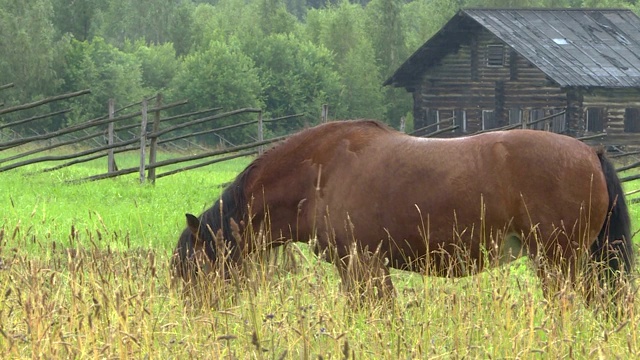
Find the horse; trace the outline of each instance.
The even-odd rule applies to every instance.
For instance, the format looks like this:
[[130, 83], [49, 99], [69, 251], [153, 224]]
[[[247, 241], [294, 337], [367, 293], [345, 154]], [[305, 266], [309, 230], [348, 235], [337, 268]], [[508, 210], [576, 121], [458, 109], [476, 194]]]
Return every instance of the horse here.
[[[227, 250], [224, 258], [235, 264], [258, 248], [247, 233], [260, 231], [268, 247], [273, 248], [293, 241], [310, 243], [317, 254], [333, 254], [325, 258], [338, 266], [343, 284], [366, 282], [375, 277], [377, 293], [383, 298], [395, 293], [389, 274], [389, 267], [444, 277], [463, 277], [527, 256], [538, 264], [553, 265], [574, 282], [579, 271], [586, 271], [585, 264], [602, 264], [612, 285], [632, 271], [634, 261], [629, 215], [622, 188], [614, 167], [601, 149], [596, 149], [572, 137], [539, 130], [494, 131], [465, 137], [445, 139], [411, 137], [374, 120], [351, 120], [325, 123], [292, 135], [253, 160], [222, 193], [218, 200], [198, 217], [186, 213], [187, 224], [175, 248], [172, 266], [175, 278], [191, 281], [199, 266], [191, 266], [199, 258], [210, 268], [221, 259], [221, 251]], [[537, 266], [541, 279], [549, 278], [549, 266]], [[353, 264], [355, 258], [370, 260], [358, 272]]]

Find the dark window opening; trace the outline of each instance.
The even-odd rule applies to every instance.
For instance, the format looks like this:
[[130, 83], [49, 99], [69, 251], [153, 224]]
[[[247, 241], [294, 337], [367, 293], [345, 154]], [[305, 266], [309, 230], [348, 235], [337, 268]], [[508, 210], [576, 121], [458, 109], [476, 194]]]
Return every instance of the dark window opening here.
[[630, 133], [640, 133], [640, 108], [625, 108], [624, 123], [624, 131]]
[[537, 121], [544, 118], [544, 110], [540, 109], [534, 109], [530, 111], [530, 123], [529, 127], [530, 129], [539, 130], [545, 130], [545, 121]]
[[455, 133], [459, 133], [459, 134], [468, 132], [467, 131], [467, 126], [466, 111], [464, 110], [459, 110], [459, 109], [454, 111], [454, 124], [458, 126], [459, 127], [454, 130]]
[[500, 66], [504, 66], [504, 45], [487, 45], [487, 66], [494, 66], [498, 67]]
[[438, 113], [438, 122], [437, 129], [433, 129], [435, 130], [439, 130], [444, 129], [451, 126], [451, 124], [453, 121], [453, 111], [451, 110], [439, 110]]
[[565, 113], [563, 109], [555, 109], [551, 110], [551, 115], [555, 114], [560, 113], [563, 113], [553, 117], [551, 120], [551, 125], [550, 130], [556, 133], [564, 133], [566, 130], [566, 111]]
[[598, 107], [591, 107], [587, 109], [586, 116], [586, 132], [604, 132], [604, 123], [605, 113], [604, 108]]
[[482, 130], [488, 130], [496, 128], [497, 126], [494, 110], [483, 110], [482, 113]]
[[522, 113], [521, 109], [517, 108], [513, 108], [509, 110], [509, 125], [513, 125], [520, 124], [522, 121]]
[[438, 121], [438, 111], [435, 109], [430, 109], [430, 108], [426, 110], [426, 121], [425, 126], [428, 126], [428, 129], [425, 129], [425, 133], [430, 133], [436, 130], [436, 126], [430, 126], [436, 124]]

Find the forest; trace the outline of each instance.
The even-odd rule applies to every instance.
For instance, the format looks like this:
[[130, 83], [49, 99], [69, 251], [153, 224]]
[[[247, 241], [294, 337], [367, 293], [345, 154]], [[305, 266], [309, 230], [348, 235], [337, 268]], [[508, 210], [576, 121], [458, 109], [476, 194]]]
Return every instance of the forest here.
[[[382, 83], [421, 45], [462, 7], [590, 7], [629, 8], [637, 13], [640, 9], [637, 0], [269, 0], [220, 0], [200, 1], [178, 0], [0, 0], [0, 85], [13, 83], [14, 87], [0, 91], [0, 104], [7, 107], [67, 92], [90, 89], [92, 94], [36, 110], [40, 113], [70, 106], [74, 111], [43, 121], [40, 130], [49, 131], [105, 115], [109, 97], [122, 106], [161, 92], [167, 102], [188, 99], [189, 103], [179, 111], [217, 107], [227, 110], [245, 107], [259, 107], [272, 117], [302, 113], [313, 119], [320, 114], [321, 104], [329, 104], [331, 118], [376, 118], [397, 127], [401, 117], [410, 116], [411, 98], [403, 89], [382, 87]], [[31, 115], [26, 111], [0, 118], [0, 124]]]

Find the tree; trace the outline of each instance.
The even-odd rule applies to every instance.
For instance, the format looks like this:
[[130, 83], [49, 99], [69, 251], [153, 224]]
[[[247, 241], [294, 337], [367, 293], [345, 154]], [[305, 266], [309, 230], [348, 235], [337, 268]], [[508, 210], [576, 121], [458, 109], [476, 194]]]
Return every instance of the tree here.
[[181, 2], [175, 9], [167, 26], [167, 30], [169, 41], [172, 43], [177, 55], [181, 56], [185, 55], [189, 52], [194, 41], [193, 18], [194, 5], [190, 2]]
[[305, 16], [307, 12], [307, 0], [284, 0], [285, 5], [288, 13], [294, 15], [300, 21], [304, 20]]
[[343, 0], [337, 5], [329, 7], [325, 9], [309, 11], [307, 18], [306, 35], [315, 42], [322, 45], [334, 53], [337, 65], [344, 61], [349, 51], [363, 41], [369, 41], [369, 37], [367, 33], [366, 24], [364, 20], [365, 14], [364, 10], [360, 5], [350, 4], [347, 0]]
[[622, 8], [627, 7], [630, 5], [635, 5], [638, 1], [628, 0], [598, 0], [600, 1], [592, 0], [584, 0], [582, 3], [582, 7], [597, 8]]
[[[189, 99], [187, 109], [194, 110], [215, 107], [222, 107], [226, 111], [242, 108], [251, 107], [262, 108], [261, 94], [262, 86], [253, 61], [241, 50], [236, 40], [228, 43], [218, 40], [213, 40], [206, 49], [197, 50], [186, 56], [172, 83], [172, 90], [169, 95], [174, 99]], [[231, 134], [231, 140], [241, 140], [241, 132], [236, 131]], [[221, 124], [237, 121], [238, 117], [221, 122]]]
[[167, 90], [179, 67], [179, 63], [176, 56], [176, 52], [171, 43], [167, 43], [159, 45], [146, 45], [143, 41], [138, 41], [132, 45], [131, 51], [140, 62], [142, 73], [142, 85], [151, 92], [158, 92]]
[[126, 53], [109, 44], [103, 38], [97, 37], [90, 41], [80, 41], [73, 39], [68, 39], [65, 55], [65, 65], [63, 75], [64, 84], [62, 90], [73, 91], [80, 89], [90, 88], [92, 92], [91, 96], [70, 100], [74, 105], [74, 112], [69, 120], [71, 123], [84, 121], [107, 114], [107, 105], [110, 98], [115, 99], [119, 105], [124, 105], [140, 101], [145, 94], [142, 84], [142, 72], [140, 63], [135, 55]]
[[63, 0], [52, 0], [53, 8], [53, 22], [59, 34], [71, 34], [78, 40], [82, 41], [91, 39], [96, 31], [95, 26], [95, 17], [97, 13], [106, 9], [107, 2], [99, 0], [77, 0], [73, 1]]
[[194, 10], [192, 17], [192, 24], [194, 36], [193, 41], [193, 50], [207, 48], [212, 40], [219, 41], [228, 41], [233, 38], [237, 42], [242, 43], [252, 38], [259, 38], [265, 36], [260, 27], [258, 9], [259, 2], [256, 1], [248, 4], [243, 0], [223, 0], [214, 7], [208, 4], [199, 4]]
[[366, 15], [367, 27], [370, 31], [371, 39], [379, 64], [381, 68], [383, 77], [387, 77], [406, 59], [408, 52], [406, 48], [401, 15], [402, 0], [372, 0], [366, 7]]
[[258, 0], [259, 2], [257, 16], [256, 20], [264, 34], [268, 35], [276, 33], [289, 33], [294, 31], [297, 21], [295, 17], [287, 11], [286, 7], [283, 0]]
[[364, 9], [359, 5], [343, 0], [337, 5], [319, 10], [310, 10], [307, 17], [306, 35], [316, 43], [328, 48], [334, 55], [333, 68], [338, 71], [341, 85], [340, 97], [337, 104], [331, 104], [335, 116], [342, 118], [366, 118], [385, 119], [386, 109], [380, 71], [366, 26]]
[[170, 40], [170, 31], [176, 31], [169, 26], [172, 22], [172, 16], [179, 3], [172, 0], [111, 0], [106, 3], [106, 7], [97, 12], [95, 18], [96, 25], [99, 29], [99, 34], [113, 44], [117, 46], [123, 46], [127, 40], [131, 41], [143, 38], [148, 43], [162, 44]]
[[51, 18], [52, 8], [50, 0], [17, 1], [7, 0], [0, 0], [0, 55], [0, 84], [15, 83], [16, 87], [12, 94], [16, 94], [12, 101], [31, 101], [35, 97], [54, 94], [61, 83], [56, 79], [55, 67], [60, 61], [53, 38], [54, 30]]
[[461, 4], [461, 0], [415, 0], [403, 6], [401, 12], [402, 24], [408, 51], [412, 52], [416, 50], [421, 46], [443, 26], [448, 21], [453, 17], [460, 8]]
[[385, 92], [381, 85], [382, 81], [379, 69], [376, 67], [373, 49], [369, 43], [363, 41], [350, 50], [347, 54], [344, 61], [340, 66], [341, 81], [343, 85], [343, 90], [340, 96], [340, 102], [341, 106], [338, 110], [337, 116], [345, 118], [360, 118], [385, 119], [386, 111], [385, 96]]
[[[373, 0], [366, 6], [366, 12], [367, 28], [370, 29], [371, 39], [380, 71], [381, 78], [386, 79], [402, 64], [409, 55], [404, 36], [401, 14], [402, 0]], [[410, 102], [410, 96], [402, 89], [387, 87], [385, 90], [385, 101], [388, 105], [386, 116], [387, 122], [395, 126], [399, 126], [400, 118], [410, 111], [411, 107]]]
[[471, 0], [467, 5], [471, 7], [477, 7], [500, 8], [518, 8], [535, 7], [540, 6], [540, 0]]
[[273, 34], [265, 38], [252, 41], [245, 44], [246, 52], [254, 60], [264, 88], [263, 95], [267, 112], [273, 116], [280, 116], [301, 113], [314, 117], [319, 113], [322, 104], [327, 103], [334, 107], [338, 107], [341, 87], [339, 74], [332, 68], [333, 62], [333, 56], [326, 48], [314, 44], [293, 34]]

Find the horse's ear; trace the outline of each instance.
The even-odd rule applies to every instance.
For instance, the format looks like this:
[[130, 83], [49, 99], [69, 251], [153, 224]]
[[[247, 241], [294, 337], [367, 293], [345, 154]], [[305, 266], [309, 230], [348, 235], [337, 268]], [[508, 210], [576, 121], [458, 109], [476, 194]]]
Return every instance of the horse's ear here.
[[194, 235], [198, 234], [199, 229], [200, 225], [200, 220], [199, 222], [198, 218], [191, 214], [188, 213], [186, 214], [187, 224], [188, 227]]

